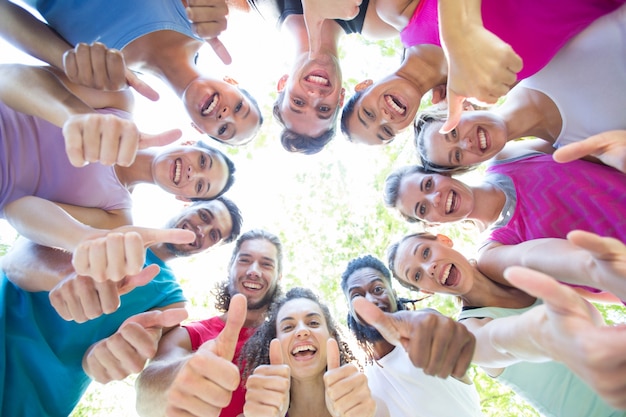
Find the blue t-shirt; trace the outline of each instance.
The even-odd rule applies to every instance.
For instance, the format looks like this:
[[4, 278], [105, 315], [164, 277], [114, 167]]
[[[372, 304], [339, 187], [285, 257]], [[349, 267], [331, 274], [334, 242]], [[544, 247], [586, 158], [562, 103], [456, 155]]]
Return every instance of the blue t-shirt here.
[[81, 324], [63, 320], [49, 303], [48, 292], [27, 292], [17, 287], [8, 280], [4, 272], [0, 272], [0, 368], [3, 376], [0, 380], [0, 416], [51, 416], [68, 417], [92, 380], [82, 370], [82, 359], [85, 352], [92, 344], [113, 334], [128, 317], [152, 309], [186, 301], [172, 271], [148, 249], [146, 256], [146, 264], [157, 264], [162, 270], [151, 282], [122, 296], [120, 308], [115, 312]]

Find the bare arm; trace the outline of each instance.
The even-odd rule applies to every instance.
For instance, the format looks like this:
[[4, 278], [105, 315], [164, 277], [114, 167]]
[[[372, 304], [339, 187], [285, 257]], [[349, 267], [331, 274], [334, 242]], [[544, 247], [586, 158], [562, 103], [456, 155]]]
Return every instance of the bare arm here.
[[618, 240], [581, 231], [569, 232], [567, 239], [549, 238], [531, 240], [515, 245], [502, 245], [498, 243], [492, 243], [481, 250], [478, 266], [481, 271], [493, 280], [505, 283], [503, 275], [506, 268], [510, 266], [523, 266], [547, 274], [564, 283], [587, 286], [610, 292], [621, 299], [626, 301], [626, 246]]

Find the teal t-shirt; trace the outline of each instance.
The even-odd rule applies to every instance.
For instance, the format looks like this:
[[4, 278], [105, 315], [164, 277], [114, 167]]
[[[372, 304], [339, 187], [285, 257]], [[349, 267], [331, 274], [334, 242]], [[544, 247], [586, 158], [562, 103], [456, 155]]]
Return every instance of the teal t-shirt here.
[[47, 292], [27, 292], [17, 287], [8, 280], [4, 272], [0, 272], [0, 337], [2, 341], [0, 345], [0, 366], [3, 376], [0, 382], [1, 416], [52, 416], [67, 417], [79, 401], [91, 381], [82, 368], [82, 358], [84, 353], [92, 344], [113, 334], [127, 318], [136, 314], [186, 300], [171, 270], [148, 249], [145, 263], [159, 265], [162, 271], [149, 283], [122, 296], [120, 308], [115, 312], [81, 324], [63, 320], [50, 304]]

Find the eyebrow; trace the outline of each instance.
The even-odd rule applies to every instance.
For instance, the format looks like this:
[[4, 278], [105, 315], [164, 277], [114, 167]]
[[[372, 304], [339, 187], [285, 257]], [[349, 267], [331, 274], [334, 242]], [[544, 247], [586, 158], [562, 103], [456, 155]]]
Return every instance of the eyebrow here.
[[[306, 314], [305, 318], [309, 318], [314, 316], [317, 317], [322, 317], [321, 314], [320, 314], [316, 312], [311, 312], [307, 314]], [[285, 321], [291, 320], [295, 320], [293, 317], [289, 316], [285, 317], [280, 320], [281, 323]]]
[[[363, 287], [359, 286], [353, 286], [348, 288], [348, 292], [349, 294], [354, 290], [360, 289]], [[380, 278], [374, 278], [367, 283], [370, 284], [371, 284], [375, 282], [382, 282], [384, 281]]]
[[[417, 252], [418, 252], [419, 247], [423, 244], [422, 243], [418, 243], [415, 247], [412, 253], [413, 257], [415, 257]], [[406, 279], [408, 280], [409, 279], [409, 275], [410, 265], [409, 267], [405, 269], [405, 273], [404, 274]]]
[[[367, 129], [369, 129], [369, 125], [366, 122], [361, 116], [359, 111], [357, 111], [357, 117], [361, 124]], [[376, 136], [381, 142], [385, 142], [386, 140], [390, 140], [394, 138], [387, 139], [379, 133], [377, 133]]]

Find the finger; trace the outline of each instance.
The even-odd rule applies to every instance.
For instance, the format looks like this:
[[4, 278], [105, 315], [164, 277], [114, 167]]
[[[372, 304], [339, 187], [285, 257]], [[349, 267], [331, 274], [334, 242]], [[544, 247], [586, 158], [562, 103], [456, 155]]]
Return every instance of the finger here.
[[446, 134], [453, 130], [457, 126], [460, 121], [463, 110], [463, 102], [466, 97], [458, 96], [452, 91], [448, 88], [447, 96], [448, 102], [448, 114], [447, 119], [444, 123], [439, 132], [442, 134]]
[[144, 149], [149, 147], [158, 146], [162, 146], [170, 144], [174, 142], [182, 137], [182, 131], [179, 129], [173, 129], [155, 135], [140, 133], [139, 149]]
[[509, 55], [509, 59], [506, 64], [506, 67], [511, 71], [517, 74], [518, 73], [522, 70], [523, 66], [523, 61], [521, 57], [521, 56], [514, 52], [514, 51], [511, 47], [511, 54]]
[[143, 313], [137, 314], [127, 319], [122, 325], [122, 326], [127, 323], [136, 323], [146, 329], [153, 328], [159, 328], [176, 326], [177, 325], [188, 317], [188, 311], [184, 308], [171, 308], [163, 311], [159, 310], [148, 311]]
[[63, 56], [63, 60], [64, 70], [66, 75], [71, 82], [76, 82], [78, 74], [78, 66], [75, 53], [73, 49], [65, 52]]
[[284, 360], [283, 355], [282, 348], [279, 340], [275, 338], [271, 341], [270, 346], [269, 353], [270, 365], [280, 365], [284, 364]]
[[327, 370], [336, 369], [340, 367], [340, 356], [339, 349], [337, 341], [333, 338], [329, 338], [327, 341]]
[[211, 39], [205, 40], [213, 50], [220, 60], [226, 65], [230, 65], [232, 62], [231, 56], [226, 48], [220, 40], [216, 37]]
[[217, 352], [214, 352], [221, 357], [230, 361], [233, 359], [237, 342], [247, 314], [247, 301], [244, 295], [238, 294], [231, 298], [230, 306], [228, 311], [226, 325], [216, 339]]
[[352, 302], [353, 307], [359, 318], [378, 330], [385, 339], [390, 343], [397, 346], [400, 345], [401, 336], [398, 329], [393, 323], [392, 319], [372, 303], [362, 297], [357, 297]]
[[126, 80], [129, 86], [136, 90], [138, 93], [152, 101], [156, 101], [159, 100], [159, 96], [158, 92], [138, 77], [137, 77], [135, 73], [129, 69], [126, 69]]
[[160, 267], [155, 264], [151, 264], [142, 270], [139, 274], [128, 277], [119, 282], [118, 291], [118, 295], [123, 295], [130, 292], [134, 289], [145, 285], [149, 283], [160, 271]]
[[626, 251], [626, 246], [620, 241], [614, 238], [600, 236], [594, 233], [579, 230], [575, 230], [567, 233], [567, 239], [573, 244], [591, 253], [595, 258], [602, 259], [611, 259], [618, 256]]
[[163, 229], [141, 228], [137, 228], [137, 230], [141, 236], [145, 247], [149, 247], [157, 243], [166, 243], [181, 244], [190, 243], [194, 241], [196, 237], [192, 231], [180, 229]]
[[602, 134], [598, 134], [581, 141], [570, 143], [556, 150], [553, 155], [553, 159], [557, 162], [563, 163], [568, 162], [585, 157], [585, 156], [594, 154], [596, 152], [601, 150], [603, 145], [606, 143], [606, 137]]

